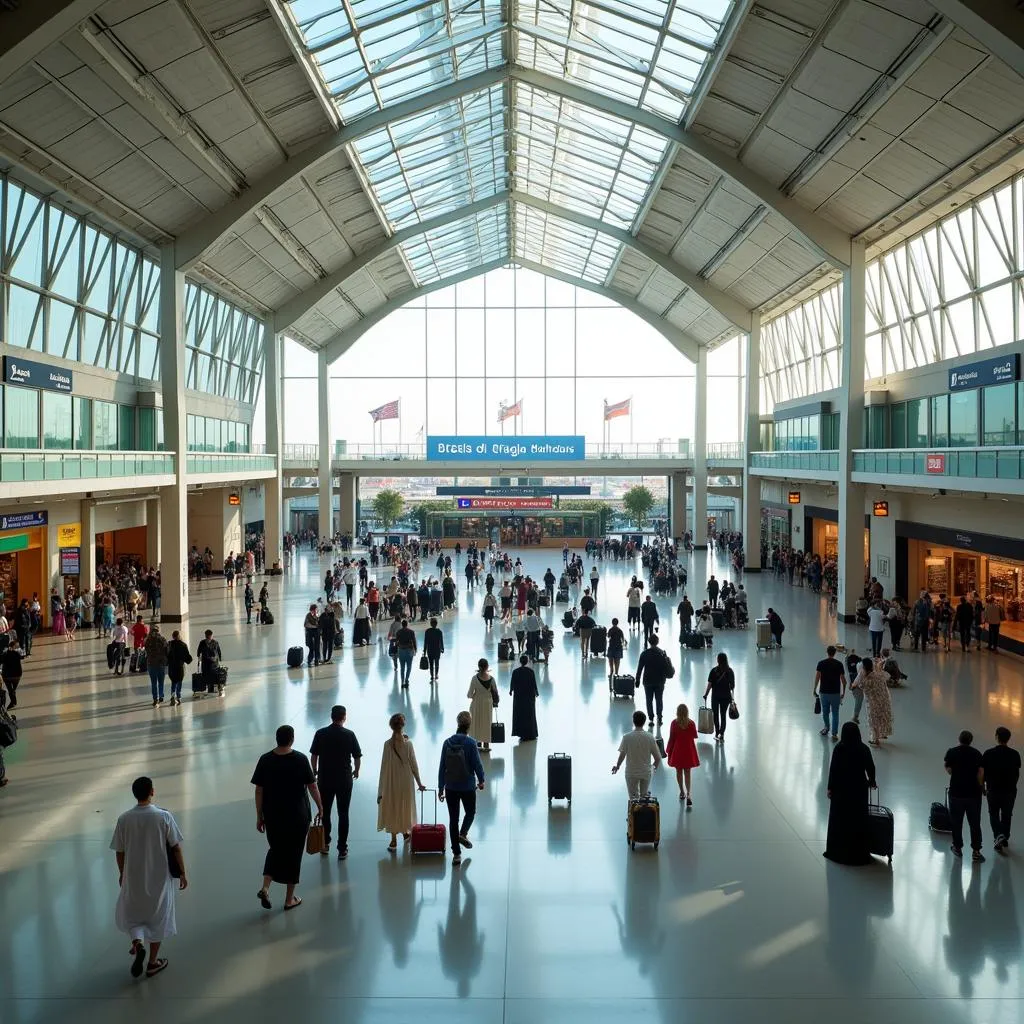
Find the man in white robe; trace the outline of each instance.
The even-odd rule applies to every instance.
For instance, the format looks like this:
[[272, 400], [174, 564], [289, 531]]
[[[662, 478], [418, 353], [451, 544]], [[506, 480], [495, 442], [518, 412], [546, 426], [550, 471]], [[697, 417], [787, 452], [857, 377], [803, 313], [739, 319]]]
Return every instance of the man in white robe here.
[[[170, 812], [155, 805], [153, 782], [148, 776], [134, 780], [132, 791], [138, 804], [118, 817], [110, 846], [114, 850], [118, 867], [120, 891], [115, 910], [116, 926], [131, 937], [132, 977], [140, 977], [144, 970], [148, 978], [167, 968], [168, 960], [157, 957], [161, 942], [176, 933], [175, 910], [175, 881], [178, 889], [184, 890], [188, 884], [181, 844], [184, 838]], [[145, 964], [146, 942], [149, 942], [149, 961]], [[170, 865], [173, 861], [178, 877], [172, 877]]]

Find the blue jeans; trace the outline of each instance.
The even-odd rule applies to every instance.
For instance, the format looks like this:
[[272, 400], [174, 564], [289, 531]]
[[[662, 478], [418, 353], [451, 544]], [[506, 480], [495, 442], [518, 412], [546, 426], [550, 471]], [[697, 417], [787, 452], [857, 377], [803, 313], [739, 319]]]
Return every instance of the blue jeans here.
[[177, 698], [180, 702], [182, 689], [182, 680], [176, 680], [170, 679], [171, 697], [172, 699]]
[[399, 648], [397, 653], [400, 669], [400, 676], [403, 683], [409, 681], [414, 652], [412, 649], [404, 648]]
[[833, 694], [819, 693], [821, 705], [821, 710], [824, 726], [834, 735], [838, 734], [838, 721], [841, 695], [837, 693]]
[[872, 655], [875, 659], [880, 656], [883, 643], [884, 633], [883, 631], [869, 631], [872, 645]]
[[152, 696], [154, 700], [164, 700], [164, 690], [165, 666], [155, 667], [149, 666], [148, 671], [151, 683]]

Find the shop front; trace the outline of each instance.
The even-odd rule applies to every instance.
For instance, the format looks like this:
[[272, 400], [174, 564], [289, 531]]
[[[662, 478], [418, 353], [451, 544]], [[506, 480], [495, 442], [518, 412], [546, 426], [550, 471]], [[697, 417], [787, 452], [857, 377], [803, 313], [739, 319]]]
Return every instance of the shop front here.
[[96, 564], [114, 568], [122, 568], [130, 566], [144, 567], [146, 563], [147, 541], [147, 526], [137, 526], [129, 528], [97, 532], [95, 536], [96, 548]]
[[[805, 505], [804, 535], [806, 552], [819, 555], [824, 562], [834, 562], [838, 559], [839, 541], [838, 511], [817, 506]], [[864, 583], [869, 579], [870, 553], [870, 516], [864, 515]]]
[[27, 512], [0, 516], [0, 595], [9, 615], [24, 597], [31, 600], [34, 594], [38, 595], [43, 608], [44, 621], [49, 615], [46, 566], [47, 536], [47, 512]]
[[425, 537], [436, 540], [489, 543], [511, 546], [560, 546], [566, 539], [582, 539], [600, 536], [599, 514], [595, 512], [554, 511], [550, 512], [480, 514], [475, 512], [428, 512]]
[[906, 521], [897, 521], [897, 573], [906, 579], [906, 593], [913, 599], [924, 589], [936, 598], [944, 592], [956, 604], [962, 595], [970, 599], [976, 591], [984, 600], [991, 593], [1006, 615], [1001, 628], [1001, 645], [1024, 655], [1024, 539], [968, 532]]
[[761, 511], [761, 545], [763, 551], [770, 553], [776, 549], [784, 550], [792, 547], [792, 512], [790, 508], [766, 504], [762, 504]]

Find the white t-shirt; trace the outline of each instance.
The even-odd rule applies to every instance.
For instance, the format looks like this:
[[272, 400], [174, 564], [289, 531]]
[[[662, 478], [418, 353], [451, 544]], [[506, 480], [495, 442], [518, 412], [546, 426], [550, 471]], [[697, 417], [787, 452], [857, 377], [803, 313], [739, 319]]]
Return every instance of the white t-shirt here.
[[628, 607], [633, 608], [639, 608], [641, 604], [641, 593], [639, 589], [635, 587], [632, 587], [627, 591]]
[[127, 627], [122, 624], [120, 625], [115, 625], [112, 631], [111, 637], [112, 643], [127, 643], [128, 637], [128, 632]]
[[642, 729], [635, 729], [623, 737], [619, 747], [619, 754], [625, 754], [625, 773], [630, 776], [647, 775], [651, 772], [652, 758], [654, 764], [660, 764], [661, 756], [654, 738], [646, 731]]
[[885, 615], [881, 608], [875, 607], [870, 607], [867, 612], [869, 623], [869, 631], [881, 632], [884, 628]]

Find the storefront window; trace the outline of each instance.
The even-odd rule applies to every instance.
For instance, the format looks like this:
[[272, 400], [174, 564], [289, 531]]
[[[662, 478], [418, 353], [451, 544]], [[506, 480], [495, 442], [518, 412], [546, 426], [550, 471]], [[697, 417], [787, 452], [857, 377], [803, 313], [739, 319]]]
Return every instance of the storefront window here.
[[931, 403], [931, 419], [932, 435], [931, 444], [935, 447], [945, 447], [949, 445], [949, 408], [948, 395], [932, 396]]
[[114, 403], [95, 400], [93, 404], [94, 430], [94, 446], [96, 450], [117, 450], [118, 406]]
[[973, 447], [978, 445], [979, 419], [979, 390], [973, 389], [968, 391], [951, 394], [949, 398], [949, 444], [953, 447]]
[[119, 406], [119, 450], [135, 450], [135, 408], [128, 406]]
[[927, 399], [918, 399], [907, 402], [907, 447], [916, 448], [924, 448], [929, 446], [928, 415], [928, 408], [929, 404]]
[[92, 399], [76, 397], [73, 400], [73, 418], [74, 448], [81, 450], [92, 450]]
[[1016, 384], [1010, 383], [984, 388], [981, 393], [983, 404], [983, 429], [982, 444], [987, 445], [1014, 445], [1016, 441]]
[[73, 432], [72, 425], [72, 399], [70, 395], [53, 392], [43, 392], [42, 397], [42, 419], [43, 447], [47, 449], [71, 449]]
[[7, 387], [5, 391], [5, 442], [7, 448], [39, 448], [39, 392], [35, 390]]

